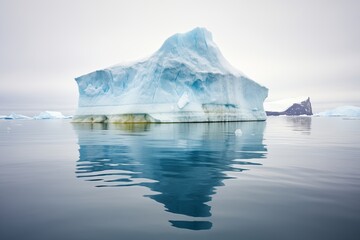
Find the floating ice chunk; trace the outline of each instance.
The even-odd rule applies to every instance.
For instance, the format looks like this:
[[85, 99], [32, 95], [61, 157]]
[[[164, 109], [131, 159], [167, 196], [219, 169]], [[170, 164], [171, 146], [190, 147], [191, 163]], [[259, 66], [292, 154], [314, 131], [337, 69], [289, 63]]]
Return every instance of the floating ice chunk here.
[[238, 136], [242, 136], [242, 130], [240, 129], [236, 129], [235, 131], [235, 135]]
[[315, 116], [332, 117], [360, 117], [360, 107], [354, 106], [342, 106], [337, 108], [325, 111], [315, 114]]

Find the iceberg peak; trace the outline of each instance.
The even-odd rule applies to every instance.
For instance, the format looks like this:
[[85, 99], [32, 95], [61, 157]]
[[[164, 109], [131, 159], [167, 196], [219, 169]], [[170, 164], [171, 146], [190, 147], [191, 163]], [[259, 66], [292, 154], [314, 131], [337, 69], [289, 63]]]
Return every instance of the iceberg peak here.
[[170, 37], [165, 41], [160, 49], [160, 51], [173, 51], [173, 49], [185, 48], [198, 51], [202, 53], [204, 53], [209, 50], [208, 44], [209, 45], [211, 44], [216, 46], [213, 42], [212, 38], [212, 34], [206, 28], [202, 28], [198, 27], [190, 31], [185, 33], [177, 33]]
[[225, 59], [217, 45], [213, 40], [212, 33], [205, 28], [198, 27], [186, 33], [177, 33], [167, 39], [155, 55], [160, 57], [155, 61], [162, 63], [164, 57], [166, 62], [170, 60], [184, 63], [196, 71], [205, 71], [214, 73], [229, 74], [240, 76], [246, 76], [236, 69]]

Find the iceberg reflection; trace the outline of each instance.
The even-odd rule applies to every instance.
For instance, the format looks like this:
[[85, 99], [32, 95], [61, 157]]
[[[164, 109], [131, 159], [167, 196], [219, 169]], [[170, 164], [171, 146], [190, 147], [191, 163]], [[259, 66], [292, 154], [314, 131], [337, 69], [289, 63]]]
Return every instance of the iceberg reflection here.
[[289, 125], [289, 126], [293, 131], [297, 131], [310, 136], [311, 132], [312, 117], [306, 116], [298, 116], [296, 117], [286, 117], [286, 120]]
[[[204, 230], [212, 228], [212, 222], [197, 218], [211, 217], [211, 207], [209, 203], [212, 199], [216, 187], [224, 185], [222, 180], [230, 178], [226, 172], [240, 172], [261, 165], [261, 159], [265, 158], [267, 150], [263, 142], [263, 135], [266, 122], [235, 122], [233, 123], [203, 123], [181, 124], [85, 124], [77, 123], [73, 125], [78, 136], [79, 152], [76, 173], [77, 177], [89, 181], [93, 181], [96, 187], [127, 187], [137, 185], [149, 187], [154, 194], [146, 196], [164, 205], [166, 210], [171, 213], [192, 217], [190, 221], [168, 220], [175, 227], [196, 230]], [[239, 137], [234, 134], [235, 129], [241, 129], [243, 135]]]

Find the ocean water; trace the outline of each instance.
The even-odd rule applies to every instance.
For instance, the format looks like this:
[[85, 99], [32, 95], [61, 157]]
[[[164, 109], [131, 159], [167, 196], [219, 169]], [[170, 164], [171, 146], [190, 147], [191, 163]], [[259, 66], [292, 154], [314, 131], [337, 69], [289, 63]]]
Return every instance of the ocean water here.
[[[68, 120], [0, 120], [0, 239], [37, 239], [85, 239], [287, 239], [360, 239], [360, 120], [338, 118], [282, 117], [271, 117], [265, 122], [207, 123], [177, 124], [73, 124]], [[241, 134], [235, 135], [237, 129], [241, 129]]]

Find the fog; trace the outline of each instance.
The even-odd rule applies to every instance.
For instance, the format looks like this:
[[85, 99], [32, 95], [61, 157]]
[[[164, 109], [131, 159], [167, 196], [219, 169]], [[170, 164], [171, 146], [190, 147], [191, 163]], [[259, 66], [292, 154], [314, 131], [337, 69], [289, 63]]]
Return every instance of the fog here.
[[60, 110], [70, 114], [76, 109], [78, 94], [74, 78], [92, 71], [126, 61], [136, 60], [147, 56], [158, 50], [166, 38], [175, 33], [188, 31], [197, 26], [205, 27], [212, 32], [214, 40], [224, 55], [232, 65], [257, 82], [269, 88], [269, 100], [273, 100], [301, 95], [310, 96], [315, 112], [342, 105], [360, 105], [360, 29], [358, 25], [360, 21], [360, 1], [309, 1], [269, 1], [263, 0], [241, 1], [237, 0], [205, 1], [138, 0], [132, 1], [93, 1], [83, 0], [76, 1], [22, 0], [0, 1], [0, 113], [6, 114], [12, 111], [23, 112], [36, 112], [42, 110]]

